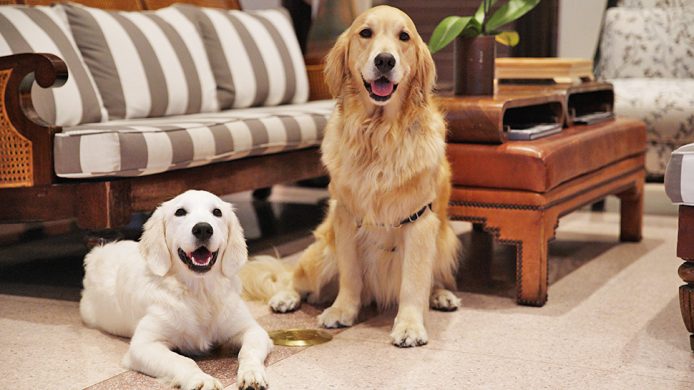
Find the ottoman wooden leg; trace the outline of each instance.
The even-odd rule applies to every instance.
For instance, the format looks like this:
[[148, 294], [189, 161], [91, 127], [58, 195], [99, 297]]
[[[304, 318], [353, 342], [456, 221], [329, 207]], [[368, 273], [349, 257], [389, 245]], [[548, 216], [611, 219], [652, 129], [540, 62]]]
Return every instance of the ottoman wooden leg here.
[[517, 302], [522, 305], [537, 306], [542, 306], [547, 302], [548, 276], [547, 260], [548, 256], [548, 241], [554, 237], [559, 215], [552, 211], [528, 211], [518, 212], [499, 222], [499, 238], [502, 243], [512, 243], [516, 245], [517, 284]]
[[620, 198], [620, 241], [627, 242], [640, 242], [642, 238], [643, 203], [644, 190], [643, 192], [644, 182], [639, 181], [631, 188], [616, 195]]

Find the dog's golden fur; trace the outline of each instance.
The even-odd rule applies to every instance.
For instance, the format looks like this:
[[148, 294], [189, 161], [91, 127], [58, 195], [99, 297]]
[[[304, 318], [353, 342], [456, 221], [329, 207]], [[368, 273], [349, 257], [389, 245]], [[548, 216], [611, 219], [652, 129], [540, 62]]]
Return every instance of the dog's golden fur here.
[[[330, 174], [330, 204], [326, 219], [314, 233], [316, 240], [304, 253], [294, 268], [291, 280], [277, 272], [278, 263], [268, 259], [251, 263], [242, 272], [246, 293], [250, 298], [270, 299], [271, 306], [277, 311], [293, 310], [299, 305], [299, 293], [314, 301], [337, 298], [321, 315], [318, 322], [325, 327], [352, 326], [361, 306], [375, 301], [381, 307], [398, 304], [398, 312], [391, 338], [397, 346], [423, 345], [428, 341], [423, 317], [429, 306], [444, 310], [455, 310], [460, 302], [449, 290], [454, 289], [459, 243], [447, 220], [447, 207], [450, 194], [450, 168], [445, 155], [445, 124], [441, 113], [432, 98], [435, 69], [430, 53], [407, 15], [392, 7], [380, 6], [361, 14], [340, 37], [326, 59], [326, 81], [336, 101], [336, 108], [328, 123], [322, 145], [322, 160]], [[376, 100], [367, 89], [375, 54], [392, 53], [396, 65], [386, 75], [397, 87], [385, 102]], [[414, 222], [397, 227], [398, 223], [431, 202], [433, 207]], [[361, 36], [363, 29], [371, 30], [369, 37]], [[265, 283], [279, 278], [285, 282]]]

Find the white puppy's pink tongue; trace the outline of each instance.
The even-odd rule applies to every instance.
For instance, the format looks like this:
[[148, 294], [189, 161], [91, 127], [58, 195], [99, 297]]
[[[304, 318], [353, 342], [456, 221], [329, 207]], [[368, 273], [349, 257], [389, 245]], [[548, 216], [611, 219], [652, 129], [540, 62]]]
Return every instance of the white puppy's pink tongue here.
[[378, 96], [382, 96], [382, 97], [390, 95], [393, 91], [394, 87], [393, 83], [382, 79], [378, 79], [371, 82], [370, 84], [372, 93]]
[[212, 259], [213, 255], [210, 251], [203, 247], [201, 247], [189, 255], [195, 265], [205, 265], [209, 264], [210, 260]]

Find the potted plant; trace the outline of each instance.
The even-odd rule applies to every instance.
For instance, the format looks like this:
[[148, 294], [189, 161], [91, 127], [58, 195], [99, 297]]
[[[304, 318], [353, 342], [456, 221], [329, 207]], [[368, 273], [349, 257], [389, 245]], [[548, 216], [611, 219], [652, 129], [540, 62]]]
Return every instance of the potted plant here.
[[[491, 0], [483, 0], [473, 16], [449, 16], [443, 19], [436, 27], [428, 44], [430, 50], [432, 54], [440, 50], [455, 40], [454, 49], [454, 94], [459, 95], [494, 95], [494, 64], [496, 53], [495, 42], [514, 47], [519, 41], [519, 34], [514, 31], [500, 31], [502, 27], [526, 14], [538, 4], [541, 0], [509, 0], [505, 1]], [[491, 14], [491, 9], [498, 3], [505, 3], [494, 10]]]

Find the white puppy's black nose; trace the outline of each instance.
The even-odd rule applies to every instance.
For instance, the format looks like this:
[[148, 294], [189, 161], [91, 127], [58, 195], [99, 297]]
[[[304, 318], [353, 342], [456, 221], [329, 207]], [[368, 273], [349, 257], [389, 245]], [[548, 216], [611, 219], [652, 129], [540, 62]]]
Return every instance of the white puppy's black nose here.
[[396, 62], [395, 57], [389, 53], [385, 52], [377, 55], [374, 60], [374, 64], [379, 71], [383, 73], [390, 71], [395, 66]]
[[204, 241], [210, 238], [213, 234], [213, 230], [212, 226], [208, 223], [201, 222], [193, 226], [192, 233], [199, 241]]

